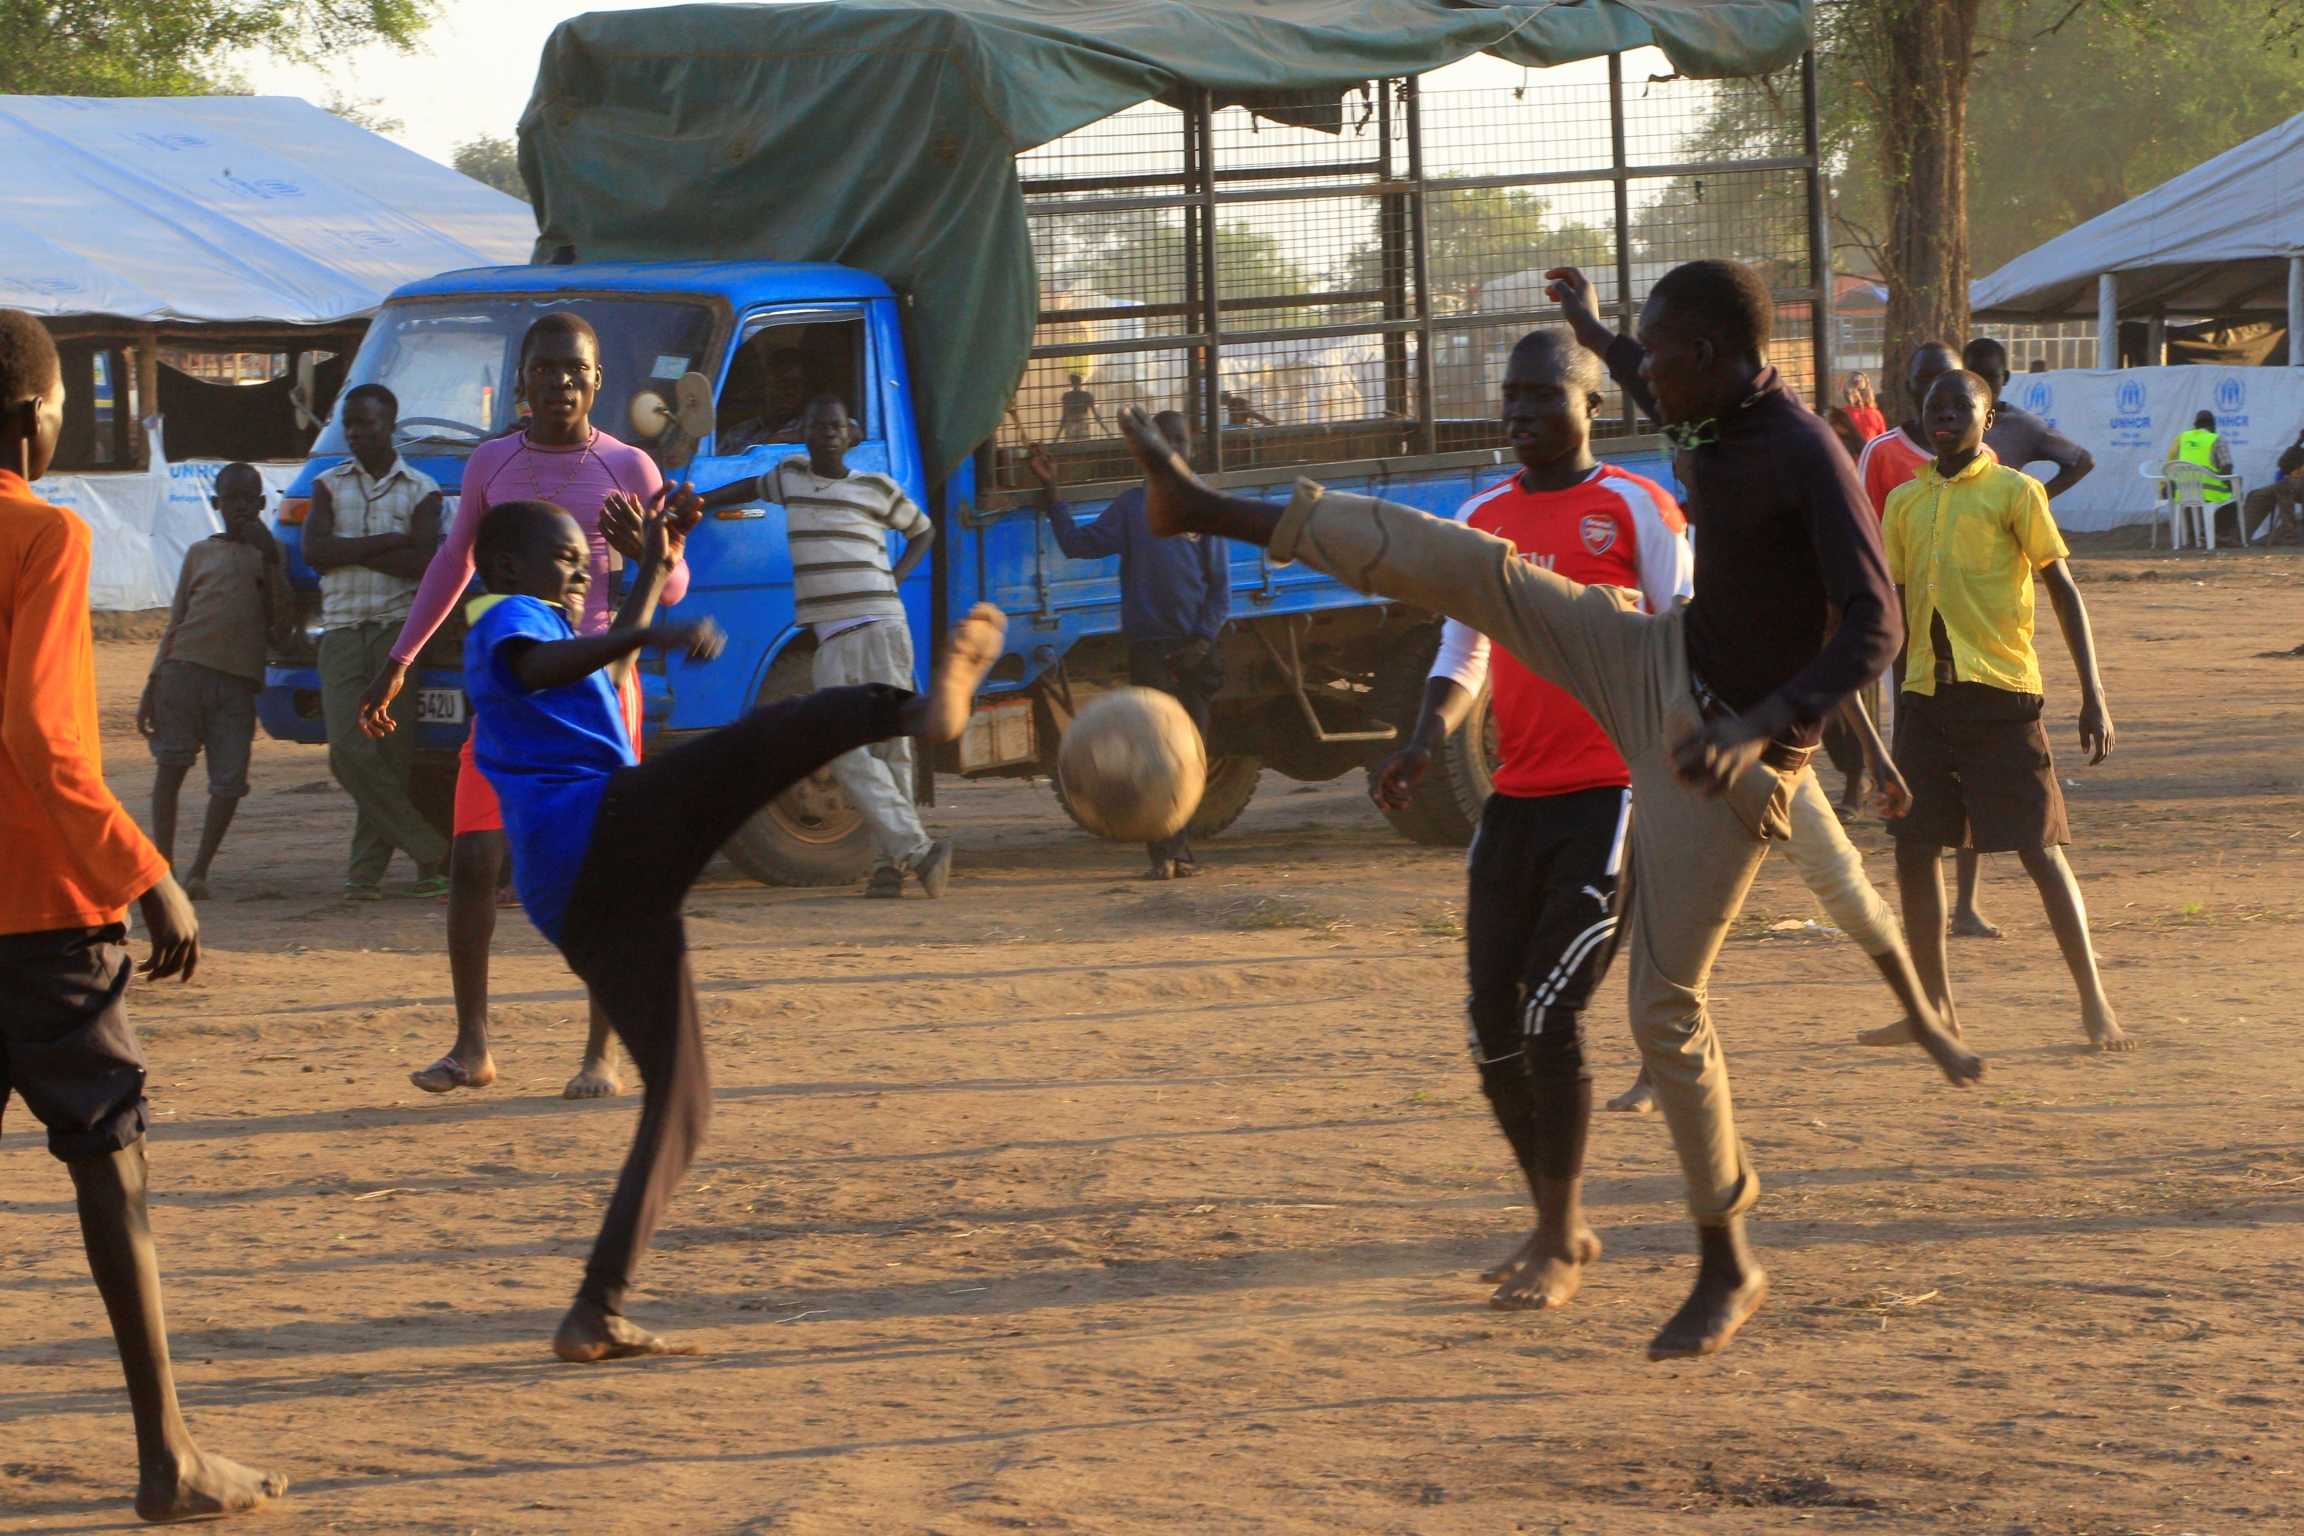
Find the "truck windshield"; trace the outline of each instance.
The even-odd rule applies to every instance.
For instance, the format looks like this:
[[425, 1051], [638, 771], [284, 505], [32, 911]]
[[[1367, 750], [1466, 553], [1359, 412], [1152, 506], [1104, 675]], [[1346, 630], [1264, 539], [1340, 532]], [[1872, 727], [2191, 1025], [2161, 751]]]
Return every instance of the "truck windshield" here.
[[[603, 377], [591, 418], [598, 428], [646, 449], [663, 429], [681, 376], [711, 369], [723, 327], [713, 305], [634, 297], [476, 295], [403, 301], [385, 305], [371, 326], [345, 381], [345, 388], [378, 382], [396, 396], [402, 447], [429, 454], [460, 453], [517, 424], [518, 345], [530, 325], [548, 310], [567, 309], [582, 315], [598, 332]], [[336, 412], [311, 450], [322, 455], [346, 452]]]

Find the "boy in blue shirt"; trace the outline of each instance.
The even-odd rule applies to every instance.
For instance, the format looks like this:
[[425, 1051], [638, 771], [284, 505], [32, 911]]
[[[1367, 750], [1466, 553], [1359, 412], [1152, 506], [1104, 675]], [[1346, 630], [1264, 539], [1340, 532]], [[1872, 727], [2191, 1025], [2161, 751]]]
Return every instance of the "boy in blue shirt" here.
[[945, 741], [962, 733], [979, 682], [1000, 654], [1005, 617], [983, 604], [958, 625], [924, 695], [882, 684], [827, 689], [759, 708], [743, 720], [636, 764], [612, 677], [644, 648], [681, 649], [695, 662], [716, 657], [725, 640], [713, 622], [654, 623], [660, 590], [701, 512], [701, 500], [683, 487], [642, 515], [642, 555], [612, 627], [590, 637], [575, 634], [589, 579], [590, 547], [575, 520], [548, 501], [509, 501], [490, 508], [476, 534], [476, 565], [495, 601], [476, 618], [466, 640], [465, 677], [475, 708], [475, 761], [500, 798], [522, 905], [591, 991], [645, 1080], [642, 1117], [575, 1302], [556, 1333], [554, 1351], [572, 1363], [680, 1351], [621, 1317], [622, 1296], [709, 1117], [710, 1090], [681, 912], [688, 889], [723, 843], [768, 801], [844, 752], [904, 734]]

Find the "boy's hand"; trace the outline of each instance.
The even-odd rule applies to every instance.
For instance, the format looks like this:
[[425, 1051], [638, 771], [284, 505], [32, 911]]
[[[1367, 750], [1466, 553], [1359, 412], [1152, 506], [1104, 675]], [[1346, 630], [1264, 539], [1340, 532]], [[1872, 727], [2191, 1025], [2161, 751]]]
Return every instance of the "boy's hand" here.
[[1545, 271], [1547, 296], [1560, 306], [1563, 318], [1582, 345], [1591, 351], [1604, 352], [1614, 336], [1598, 315], [1595, 290], [1590, 280], [1578, 267], [1564, 266]]
[[199, 923], [193, 904], [171, 874], [163, 874], [156, 884], [136, 898], [153, 946], [147, 959], [137, 970], [154, 981], [178, 974], [188, 983], [193, 977], [199, 959]]
[[1675, 775], [1679, 782], [1710, 797], [1724, 794], [1766, 749], [1767, 737], [1748, 724], [1744, 715], [1709, 720], [1671, 748]]
[[710, 617], [687, 623], [658, 624], [651, 627], [648, 645], [668, 651], [676, 649], [683, 650], [691, 661], [704, 662], [718, 658], [726, 644], [726, 634]]
[[157, 731], [155, 691], [156, 687], [156, 677], [149, 679], [140, 699], [135, 716], [135, 727], [139, 734], [149, 739], [155, 736]]
[[387, 711], [403, 685], [407, 669], [404, 664], [393, 661], [388, 663], [362, 694], [357, 707], [357, 719], [362, 733], [374, 739], [382, 739], [396, 730], [396, 722]]
[[1048, 497], [1055, 498], [1060, 483], [1057, 465], [1051, 453], [1043, 445], [1035, 444], [1031, 447], [1028, 457], [1028, 467]]
[[2091, 766], [2101, 763], [2113, 751], [2114, 731], [2107, 708], [2100, 696], [2091, 696], [2083, 699], [2078, 721], [2079, 737], [2083, 750], [2092, 753], [2088, 760]]
[[1872, 764], [1875, 792], [1868, 803], [1870, 809], [1885, 820], [1900, 817], [1908, 812], [1913, 801], [1908, 783], [1892, 763]]
[[643, 525], [644, 553], [652, 553], [664, 565], [669, 566], [683, 559], [686, 538], [702, 518], [703, 498], [686, 482], [676, 486], [667, 485], [661, 495], [658, 511], [649, 514]]
[[613, 491], [604, 500], [598, 524], [604, 543], [628, 561], [638, 563], [645, 555], [643, 528], [648, 512], [638, 499], [623, 491]]
[[1385, 760], [1370, 784], [1370, 799], [1380, 810], [1404, 810], [1410, 803], [1410, 791], [1428, 769], [1431, 753], [1422, 744], [1412, 743]]

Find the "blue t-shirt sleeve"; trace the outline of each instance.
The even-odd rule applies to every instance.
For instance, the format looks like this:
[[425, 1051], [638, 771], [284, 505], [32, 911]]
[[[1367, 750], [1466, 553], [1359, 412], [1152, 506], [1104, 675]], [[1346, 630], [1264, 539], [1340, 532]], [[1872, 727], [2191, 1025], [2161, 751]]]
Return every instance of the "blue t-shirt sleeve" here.
[[495, 604], [480, 618], [472, 633], [476, 646], [484, 652], [489, 682], [498, 690], [507, 695], [521, 695], [531, 692], [521, 682], [504, 649], [506, 642], [516, 639], [539, 642], [568, 638], [573, 632], [564, 617], [538, 599], [516, 596]]

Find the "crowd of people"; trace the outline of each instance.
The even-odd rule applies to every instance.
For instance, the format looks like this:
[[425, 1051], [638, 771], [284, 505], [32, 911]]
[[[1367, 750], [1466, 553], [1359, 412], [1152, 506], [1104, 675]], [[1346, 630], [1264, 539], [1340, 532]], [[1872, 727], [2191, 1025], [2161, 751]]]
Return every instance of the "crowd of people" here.
[[[2036, 886], [2079, 991], [2081, 1030], [2098, 1050], [2132, 1049], [2095, 969], [2045, 717], [2031, 614], [2044, 587], [2080, 677], [2079, 744], [2097, 762], [2114, 744], [2091, 628], [2048, 503], [2089, 468], [2043, 425], [2002, 404], [2007, 357], [1991, 343], [1921, 347], [1905, 373], [1910, 414], [1893, 428], [1867, 397], [1855, 456], [1767, 362], [1774, 301], [1751, 268], [1707, 259], [1663, 275], [1629, 335], [1610, 330], [1576, 268], [1546, 274], [1563, 319], [1513, 348], [1498, 404], [1516, 471], [1445, 519], [1305, 481], [1285, 504], [1219, 492], [1192, 474], [1186, 423], [1128, 406], [1116, 422], [1145, 479], [1087, 526], [1073, 521], [1048, 456], [1035, 456], [1051, 524], [1068, 555], [1119, 554], [1132, 677], [1176, 694], [1204, 725], [1228, 606], [1227, 539], [1447, 620], [1415, 727], [1370, 782], [1379, 804], [1417, 795], [1434, 752], [1488, 687], [1501, 757], [1469, 861], [1467, 1024], [1483, 1094], [1534, 1198], [1535, 1229], [1487, 1275], [1499, 1309], [1564, 1307], [1602, 1250], [1579, 1199], [1593, 1088], [1585, 1047], [1594, 991], [1621, 951], [1642, 1078], [1620, 1103], [1659, 1108], [1677, 1153], [1700, 1256], [1693, 1290], [1647, 1347], [1661, 1361], [1725, 1348], [1768, 1290], [1745, 1227], [1762, 1185], [1742, 1139], [1706, 979], [1764, 855], [1779, 844], [1887, 985], [1893, 1009], [1865, 1045], [1917, 1045], [1956, 1087], [1985, 1072], [1962, 1038], [1947, 959], [1942, 850], [2015, 853]], [[321, 656], [332, 765], [357, 807], [346, 896], [371, 900], [396, 849], [416, 865], [411, 894], [445, 896], [458, 1037], [415, 1082], [436, 1093], [488, 1085], [487, 959], [503, 883], [588, 989], [595, 1023], [573, 1094], [614, 1090], [613, 1037], [641, 1075], [640, 1123], [554, 1351], [574, 1363], [680, 1350], [623, 1317], [624, 1294], [709, 1120], [710, 1085], [680, 910], [689, 886], [736, 827], [799, 778], [829, 768], [874, 827], [873, 895], [943, 891], [952, 848], [924, 834], [912, 805], [910, 743], [957, 737], [1002, 646], [1005, 618], [982, 604], [955, 626], [919, 694], [899, 587], [936, 530], [893, 479], [848, 468], [844, 403], [819, 396], [796, 417], [803, 447], [750, 489], [790, 509], [800, 621], [814, 628], [817, 690], [643, 758], [635, 661], [647, 649], [716, 656], [716, 625], [672, 619], [702, 498], [590, 423], [599, 341], [572, 311], [548, 312], [522, 343], [523, 425], [478, 447], [445, 528], [439, 488], [393, 450], [394, 399], [367, 385], [343, 402], [347, 456], [316, 488], [304, 548], [322, 577]], [[97, 746], [84, 524], [31, 494], [55, 444], [66, 386], [44, 329], [0, 310], [0, 803], [23, 863], [0, 896], [0, 1104], [20, 1093], [73, 1177], [89, 1254], [130, 1382], [147, 1519], [230, 1513], [278, 1498], [285, 1480], [201, 1453], [176, 1410], [145, 1206], [143, 1059], [126, 1018], [125, 906], [138, 904], [151, 939], [147, 976], [190, 975], [199, 958], [198, 891], [245, 787], [251, 699], [288, 602], [253, 471], [233, 465], [216, 485], [221, 531], [189, 559], [138, 720], [158, 762], [151, 841], [104, 786]], [[472, 716], [448, 839], [407, 801], [408, 668], [460, 602]], [[1895, 842], [1901, 923], [1874, 890], [1811, 765], [1828, 732], [1844, 733]], [[1590, 435], [1610, 375], [1673, 442], [1680, 493], [1596, 458]], [[212, 795], [200, 849], [183, 885], [170, 873], [180, 785], [205, 751]], [[1147, 850], [1158, 878], [1197, 867], [1181, 835]], [[1894, 707], [1887, 745], [1865, 696], [1884, 678]], [[2057, 463], [2046, 486], [2019, 466]]]

